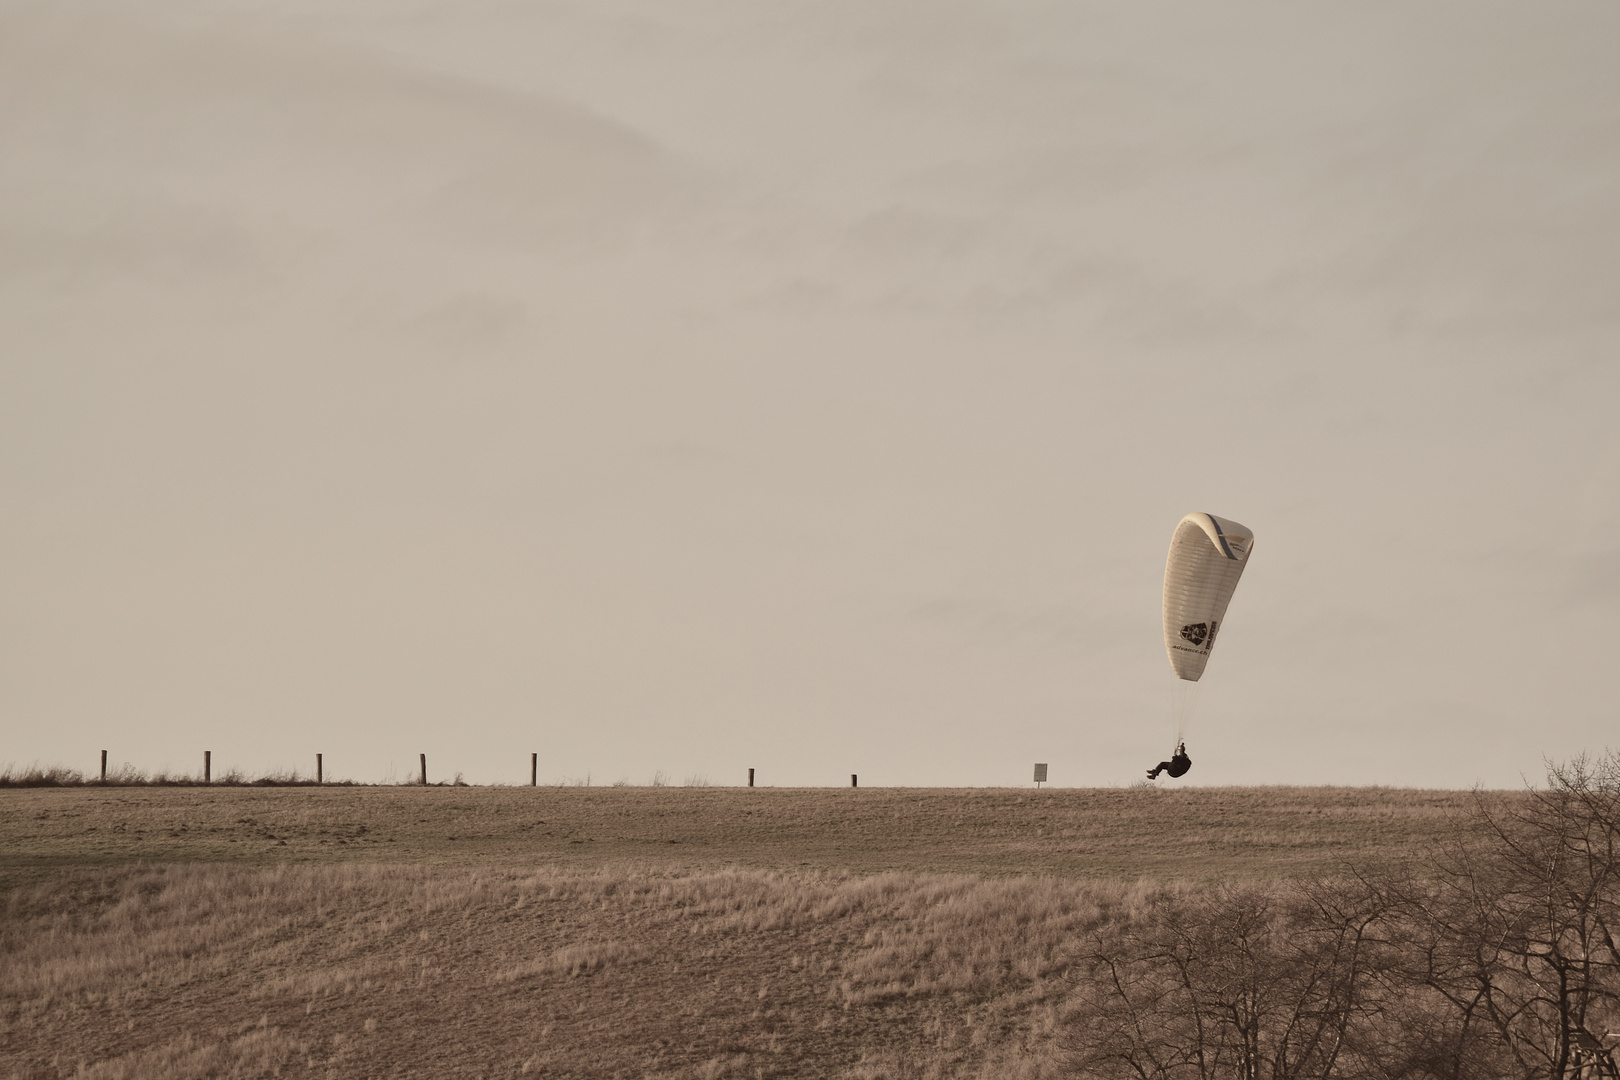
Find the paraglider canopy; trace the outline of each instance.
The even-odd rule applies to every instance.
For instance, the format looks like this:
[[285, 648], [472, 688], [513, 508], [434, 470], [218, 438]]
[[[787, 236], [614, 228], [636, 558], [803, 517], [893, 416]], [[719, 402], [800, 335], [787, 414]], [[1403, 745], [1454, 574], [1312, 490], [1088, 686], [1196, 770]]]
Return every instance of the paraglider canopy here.
[[1163, 596], [1163, 620], [1165, 644], [1172, 671], [1179, 679], [1196, 682], [1203, 673], [1229, 603], [1253, 547], [1253, 533], [1243, 525], [1206, 513], [1191, 513], [1182, 518], [1173, 535], [1166, 566]]

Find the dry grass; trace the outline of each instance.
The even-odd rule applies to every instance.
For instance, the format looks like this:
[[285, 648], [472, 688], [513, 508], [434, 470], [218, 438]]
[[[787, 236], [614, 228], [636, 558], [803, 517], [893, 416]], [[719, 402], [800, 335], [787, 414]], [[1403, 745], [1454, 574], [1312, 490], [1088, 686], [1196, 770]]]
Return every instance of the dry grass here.
[[695, 869], [904, 871], [1120, 879], [1267, 879], [1337, 873], [1347, 860], [1372, 865], [1397, 858], [1432, 840], [1471, 799], [1467, 792], [1321, 788], [1055, 790], [977, 789], [752, 789], [672, 786], [660, 788], [96, 788], [0, 789], [0, 887], [59, 867], [147, 862], [451, 861], [481, 866], [596, 866], [620, 860]]
[[0, 1024], [0, 1077], [296, 1076], [1045, 1077], [1061, 1073], [1053, 1037], [1068, 999], [1064, 975], [1077, 942], [1138, 910], [1147, 897], [1190, 881], [1292, 879], [1392, 861], [1435, 839], [1470, 799], [1465, 793], [1338, 789], [998, 790], [635, 788], [107, 788], [74, 786], [0, 789]]
[[1055, 1076], [1050, 1038], [1066, 989], [1062, 976], [1068, 945], [1141, 903], [1146, 887], [1024, 878], [1005, 879], [887, 874], [870, 877], [735, 871], [691, 875], [656, 869], [483, 873], [445, 867], [311, 866], [250, 869], [196, 865], [71, 874], [13, 893], [5, 909], [0, 998], [10, 1076], [266, 1076], [274, 1074], [664, 1076]]

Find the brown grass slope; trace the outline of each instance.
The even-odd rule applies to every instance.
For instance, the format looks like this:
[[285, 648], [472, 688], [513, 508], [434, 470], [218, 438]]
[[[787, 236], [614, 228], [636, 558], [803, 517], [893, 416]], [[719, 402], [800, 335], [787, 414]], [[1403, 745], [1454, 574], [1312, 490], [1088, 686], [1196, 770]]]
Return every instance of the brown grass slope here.
[[1141, 887], [934, 875], [789, 875], [749, 870], [687, 875], [668, 870], [488, 872], [460, 868], [332, 865], [243, 868], [194, 865], [94, 873], [79, 870], [13, 893], [4, 912], [1, 1055], [13, 1076], [174, 1077], [228, 1075], [719, 1077], [726, 1076], [1051, 1075], [1055, 1065], [1050, 1037], [1066, 987], [1060, 974], [1065, 944], [1138, 903]]
[[1464, 792], [1337, 788], [1194, 788], [1166, 790], [579, 788], [85, 788], [0, 789], [0, 885], [51, 868], [143, 862], [217, 861], [260, 865], [292, 861], [446, 861], [479, 865], [592, 867], [619, 860], [687, 868], [823, 869], [869, 873], [892, 871], [1158, 879], [1276, 878], [1337, 872], [1346, 860], [1372, 864], [1398, 857], [1438, 835], [1473, 799]]
[[1079, 942], [1178, 882], [1294, 880], [1392, 862], [1437, 838], [1472, 798], [1464, 793], [1293, 788], [1075, 791], [486, 788], [62, 788], [0, 790], [0, 869], [6, 888], [0, 931], [0, 1076], [101, 1078], [323, 1076], [1044, 1077], [1062, 1072], [1054, 1038], [1072, 989], [1062, 976]]

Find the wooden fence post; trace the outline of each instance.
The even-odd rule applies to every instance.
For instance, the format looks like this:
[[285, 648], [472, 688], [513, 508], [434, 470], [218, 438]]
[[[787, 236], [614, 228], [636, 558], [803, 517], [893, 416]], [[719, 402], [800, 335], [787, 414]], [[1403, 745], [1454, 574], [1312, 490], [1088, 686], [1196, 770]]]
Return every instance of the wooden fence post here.
[[211, 751], [205, 750], [204, 757], [204, 784], [211, 784]]
[[537, 786], [537, 763], [538, 753], [531, 753], [531, 787]]
[[425, 752], [420, 755], [420, 782], [422, 786], [427, 786], [426, 758]]
[[755, 769], [751, 767], [748, 770], [748, 787], [752, 789], [755, 785]]
[[857, 774], [851, 774], [851, 787], [854, 788], [858, 787], [858, 779]]
[[316, 759], [316, 782], [318, 786], [323, 783], [323, 767], [322, 754], [317, 752]]
[[100, 782], [105, 784], [107, 777], [107, 769], [108, 751], [102, 749], [101, 754]]

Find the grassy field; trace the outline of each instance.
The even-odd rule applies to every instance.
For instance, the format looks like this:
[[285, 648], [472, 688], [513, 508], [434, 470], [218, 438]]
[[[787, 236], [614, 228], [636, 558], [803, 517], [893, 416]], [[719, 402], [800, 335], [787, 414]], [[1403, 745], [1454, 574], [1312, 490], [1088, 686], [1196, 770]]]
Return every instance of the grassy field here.
[[1343, 862], [1376, 863], [1400, 856], [1436, 835], [1451, 815], [1470, 804], [1470, 793], [1367, 788], [1009, 789], [482, 788], [458, 787], [232, 788], [91, 787], [0, 790], [0, 884], [18, 884], [44, 870], [137, 862], [213, 862], [260, 865], [294, 862], [423, 862], [491, 866], [591, 868], [619, 860], [660, 867], [1032, 875], [1123, 880], [1293, 877], [1334, 872]]
[[1065, 1074], [1051, 1036], [1069, 1007], [1068, 958], [1085, 937], [1125, 918], [1157, 889], [1197, 888], [1215, 879], [1270, 880], [1340, 874], [1347, 865], [1382, 865], [1420, 852], [1473, 797], [1464, 793], [1369, 789], [1012, 790], [623, 788], [106, 788], [0, 789], [0, 957], [0, 1075], [23, 1077], [295, 1076], [1041, 1077]]

